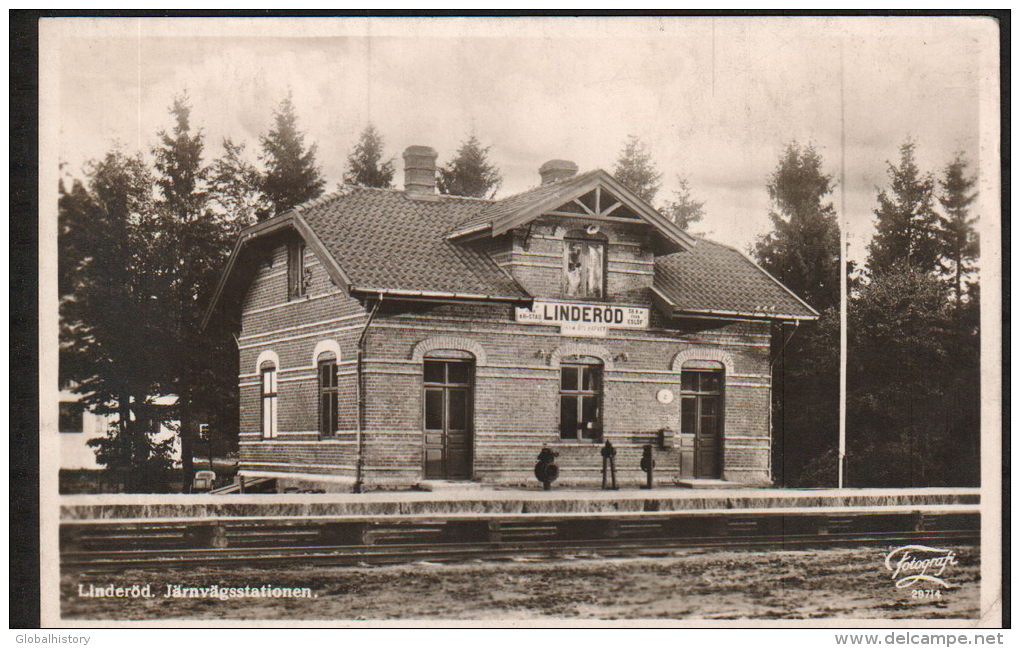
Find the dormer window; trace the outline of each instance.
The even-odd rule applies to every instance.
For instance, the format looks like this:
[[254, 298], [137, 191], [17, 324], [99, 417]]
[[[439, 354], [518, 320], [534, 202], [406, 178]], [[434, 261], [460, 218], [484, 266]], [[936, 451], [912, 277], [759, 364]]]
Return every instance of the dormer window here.
[[571, 297], [601, 299], [606, 295], [605, 286], [606, 242], [578, 230], [568, 233], [563, 242], [563, 276], [564, 296]]

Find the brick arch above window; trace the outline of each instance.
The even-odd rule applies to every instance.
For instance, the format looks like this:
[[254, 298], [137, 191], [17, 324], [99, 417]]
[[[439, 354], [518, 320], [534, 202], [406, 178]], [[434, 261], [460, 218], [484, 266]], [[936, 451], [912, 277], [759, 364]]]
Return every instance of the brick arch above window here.
[[576, 343], [568, 343], [553, 350], [549, 357], [549, 362], [550, 366], [559, 366], [563, 357], [572, 356], [586, 356], [599, 358], [602, 361], [604, 369], [609, 370], [613, 369], [614, 363], [612, 354], [604, 347], [600, 345]]
[[725, 351], [717, 348], [709, 347], [689, 347], [675, 354], [672, 361], [671, 366], [672, 371], [679, 372], [682, 370], [685, 363], [693, 361], [712, 361], [721, 363], [723, 365], [726, 377], [734, 374], [734, 365], [732, 355]]
[[339, 363], [341, 359], [341, 352], [339, 344], [334, 340], [328, 339], [318, 341], [315, 346], [312, 354], [311, 363], [313, 366], [317, 364], [322, 354], [331, 352], [334, 354], [335, 360]]
[[260, 372], [264, 363], [268, 362], [272, 363], [274, 368], [278, 370], [282, 368], [277, 354], [271, 350], [263, 350], [258, 356], [254, 368], [256, 373]]
[[433, 336], [419, 342], [414, 347], [411, 354], [411, 359], [417, 362], [422, 362], [425, 356], [434, 351], [445, 349], [469, 352], [475, 357], [475, 366], [487, 366], [487, 355], [483, 347], [477, 342], [469, 338], [457, 336]]

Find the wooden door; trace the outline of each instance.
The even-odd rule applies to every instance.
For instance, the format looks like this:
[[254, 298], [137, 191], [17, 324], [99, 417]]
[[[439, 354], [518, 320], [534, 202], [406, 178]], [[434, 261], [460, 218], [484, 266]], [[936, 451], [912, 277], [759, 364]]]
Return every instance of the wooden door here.
[[424, 360], [424, 431], [425, 477], [433, 479], [469, 479], [472, 475], [473, 415], [473, 365], [470, 361], [450, 360]]
[[723, 430], [723, 388], [722, 371], [693, 371], [683, 370], [682, 375], [681, 420], [681, 431], [686, 438], [693, 438], [693, 477], [715, 479], [721, 476], [721, 450]]
[[721, 397], [706, 395], [697, 397], [699, 407], [697, 431], [695, 437], [695, 475], [699, 478], [718, 478], [720, 474], [719, 458], [721, 417], [720, 406]]

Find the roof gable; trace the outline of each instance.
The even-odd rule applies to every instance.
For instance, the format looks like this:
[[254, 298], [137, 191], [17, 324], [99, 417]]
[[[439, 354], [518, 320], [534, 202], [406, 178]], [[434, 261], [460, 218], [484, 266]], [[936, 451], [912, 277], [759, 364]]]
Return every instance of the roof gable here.
[[[574, 177], [540, 186], [495, 202], [455, 227], [446, 237], [452, 240], [481, 235], [497, 236], [517, 227], [528, 223], [546, 213], [599, 220], [616, 219], [612, 214], [622, 208], [635, 219], [646, 223], [671, 244], [673, 250], [689, 249], [695, 243], [693, 238], [610, 175], [600, 168]], [[595, 204], [584, 199], [594, 192]], [[603, 195], [612, 199], [603, 203], [599, 198]]]
[[267, 236], [288, 230], [296, 232], [313, 252], [323, 265], [331, 279], [336, 285], [346, 287], [350, 285], [349, 277], [315, 233], [297, 212], [292, 211], [283, 215], [272, 218], [247, 228], [240, 234], [228, 259], [227, 264], [215, 288], [212, 300], [203, 317], [201, 327], [205, 328], [214, 313], [220, 306], [225, 294], [231, 287], [231, 283], [237, 280], [240, 273], [239, 268], [254, 242]]
[[498, 266], [478, 245], [463, 245], [446, 240], [441, 234], [488, 204], [486, 200], [442, 196], [432, 200], [415, 199], [402, 191], [356, 187], [347, 188], [306, 203], [282, 215], [251, 227], [242, 232], [218, 285], [211, 305], [204, 318], [207, 323], [227, 292], [237, 289], [245, 274], [238, 270], [252, 242], [284, 229], [295, 230], [321, 260], [335, 283], [348, 293], [385, 294], [406, 299], [451, 299], [527, 303], [531, 298], [512, 277]]

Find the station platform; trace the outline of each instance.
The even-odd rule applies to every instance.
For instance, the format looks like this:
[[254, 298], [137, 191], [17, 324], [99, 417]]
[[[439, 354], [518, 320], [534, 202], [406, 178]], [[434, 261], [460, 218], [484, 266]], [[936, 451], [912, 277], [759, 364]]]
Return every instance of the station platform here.
[[475, 487], [429, 491], [381, 491], [368, 493], [203, 495], [68, 495], [60, 497], [60, 518], [62, 522], [95, 520], [220, 519], [257, 517], [390, 516], [428, 516], [560, 514], [601, 514], [671, 512], [747, 511], [857, 508], [903, 510], [913, 507], [949, 507], [966, 505], [970, 509], [980, 504], [980, 488], [860, 489], [681, 488], [627, 489], [612, 491], [556, 489], [550, 491]]

